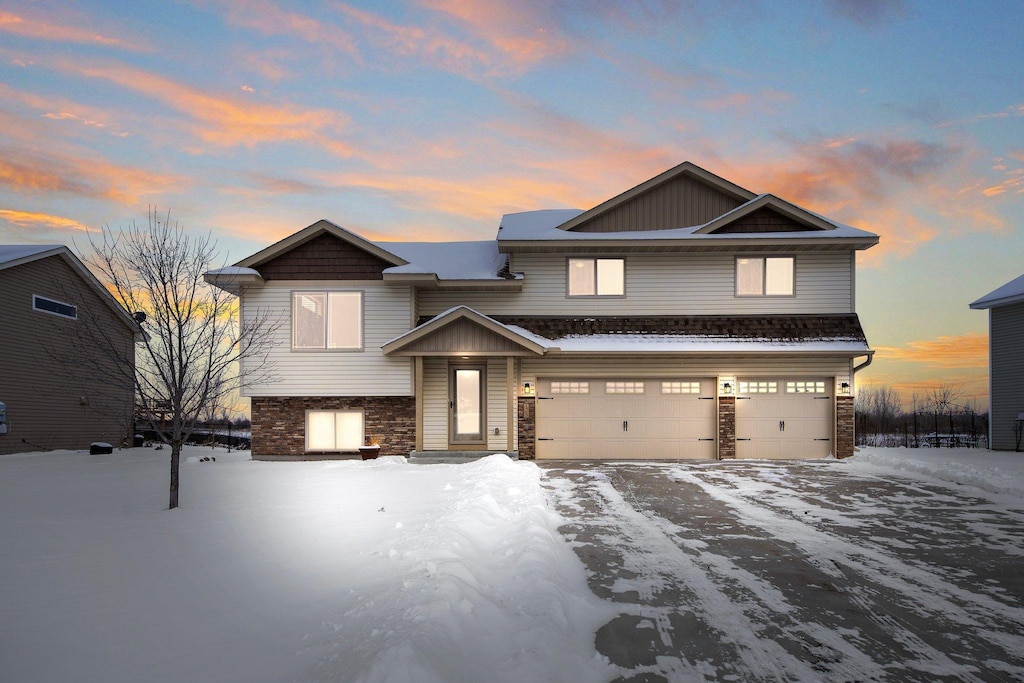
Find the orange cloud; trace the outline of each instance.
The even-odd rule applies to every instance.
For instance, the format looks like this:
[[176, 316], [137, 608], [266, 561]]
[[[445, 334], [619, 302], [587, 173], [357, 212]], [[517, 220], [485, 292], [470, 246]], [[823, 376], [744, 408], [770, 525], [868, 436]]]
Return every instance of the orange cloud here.
[[168, 192], [183, 187], [187, 182], [180, 176], [154, 173], [134, 167], [121, 166], [107, 162], [70, 156], [41, 155], [18, 149], [0, 148], [0, 186], [6, 186], [21, 192], [60, 192], [95, 198], [106, 198], [127, 205], [137, 205], [141, 197]]
[[336, 25], [326, 24], [311, 17], [284, 8], [270, 0], [230, 0], [217, 6], [224, 8], [226, 20], [233, 25], [253, 29], [265, 35], [277, 35], [294, 36], [308, 43], [328, 47], [359, 61], [359, 52], [355, 41], [351, 33]]
[[959, 336], [942, 336], [935, 339], [912, 341], [902, 347], [876, 347], [877, 355], [876, 360], [883, 360], [903, 361], [923, 364], [929, 367], [950, 369], [967, 368], [988, 368], [988, 335], [983, 333], [967, 333]]
[[505, 63], [520, 68], [528, 67], [550, 58], [568, 53], [573, 49], [570, 41], [558, 27], [554, 16], [543, 11], [535, 3], [517, 3], [489, 2], [485, 0], [421, 0], [420, 4], [432, 10], [456, 19], [473, 35], [485, 41], [497, 51]]
[[74, 43], [126, 48], [139, 51], [140, 46], [134, 42], [103, 35], [86, 28], [64, 25], [6, 12], [0, 11], [0, 31], [24, 37], [66, 43]]
[[301, 109], [293, 107], [263, 105], [232, 97], [220, 97], [137, 68], [115, 63], [98, 66], [89, 66], [63, 61], [58, 67], [89, 78], [101, 78], [159, 101], [171, 108], [187, 115], [193, 120], [192, 132], [206, 144], [229, 147], [238, 145], [253, 146], [261, 143], [302, 140], [315, 142], [335, 153], [346, 156], [352, 153], [348, 146], [331, 136], [347, 125], [347, 118], [335, 112], [323, 109]]
[[22, 211], [9, 209], [0, 209], [0, 220], [22, 227], [33, 228], [40, 227], [46, 229], [60, 231], [78, 231], [89, 232], [91, 228], [73, 219], [43, 213]]

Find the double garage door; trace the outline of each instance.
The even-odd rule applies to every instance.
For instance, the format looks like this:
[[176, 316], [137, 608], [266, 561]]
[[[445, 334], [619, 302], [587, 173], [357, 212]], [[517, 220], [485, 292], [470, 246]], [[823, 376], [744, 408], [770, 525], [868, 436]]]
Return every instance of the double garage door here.
[[537, 457], [561, 459], [641, 459], [674, 458], [714, 459], [716, 455], [716, 421], [715, 380], [711, 378], [663, 379], [621, 380], [617, 379], [539, 380], [536, 407]]
[[[539, 459], [715, 459], [717, 455], [717, 405], [714, 378], [621, 380], [617, 379], [539, 379], [536, 407], [536, 454]], [[821, 458], [832, 452], [833, 396], [826, 389], [833, 385], [830, 379], [741, 379], [737, 380], [736, 421], [736, 458]]]

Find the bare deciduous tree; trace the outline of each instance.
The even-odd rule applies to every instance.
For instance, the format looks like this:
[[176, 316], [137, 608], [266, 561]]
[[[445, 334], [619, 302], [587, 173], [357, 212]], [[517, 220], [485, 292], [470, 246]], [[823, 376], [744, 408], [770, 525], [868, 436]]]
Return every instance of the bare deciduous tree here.
[[[127, 358], [115, 365], [129, 375], [135, 387], [139, 414], [171, 449], [170, 508], [178, 507], [180, 449], [208, 409], [220, 407], [226, 397], [241, 386], [270, 381], [272, 370], [268, 358], [274, 332], [279, 322], [263, 314], [250, 314], [240, 321], [234, 296], [205, 282], [203, 277], [218, 256], [216, 242], [209, 236], [189, 237], [168, 212], [163, 217], [152, 208], [148, 213], [146, 227], [133, 224], [116, 232], [105, 225], [99, 238], [89, 240], [94, 254], [86, 260], [118, 301], [139, 320], [143, 335], [136, 348], [134, 368]], [[90, 343], [103, 345], [103, 330], [90, 330]], [[118, 354], [117, 348], [105, 348], [109, 354]]]

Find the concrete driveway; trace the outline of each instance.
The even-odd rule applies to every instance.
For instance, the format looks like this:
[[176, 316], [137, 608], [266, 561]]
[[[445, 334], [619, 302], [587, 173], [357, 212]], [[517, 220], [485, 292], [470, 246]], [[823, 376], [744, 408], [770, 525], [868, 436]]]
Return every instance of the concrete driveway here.
[[540, 463], [561, 512], [572, 521], [563, 530], [590, 571], [592, 591], [619, 607], [620, 614], [597, 633], [597, 649], [621, 669], [621, 681], [1024, 681], [1024, 502], [985, 496], [979, 491], [912, 480], [858, 474], [842, 462], [739, 462], [727, 463]]

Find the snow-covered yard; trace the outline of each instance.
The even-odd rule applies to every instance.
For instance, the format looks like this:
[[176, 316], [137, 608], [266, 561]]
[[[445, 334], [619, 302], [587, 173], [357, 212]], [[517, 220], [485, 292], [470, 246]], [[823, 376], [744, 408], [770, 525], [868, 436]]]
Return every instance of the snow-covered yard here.
[[[601, 681], [650, 673], [668, 680], [761, 679], [819, 680], [831, 674], [871, 680], [918, 671], [922, 676], [980, 678], [1024, 676], [1024, 619], [1019, 576], [1002, 577], [993, 556], [1016, 565], [1024, 554], [1024, 455], [972, 451], [868, 449], [848, 461], [808, 463], [635, 463], [565, 466], [559, 471], [495, 456], [464, 465], [411, 465], [402, 460], [275, 463], [251, 462], [247, 454], [189, 448], [182, 466], [181, 509], [166, 511], [168, 451], [129, 448], [110, 455], [58, 452], [0, 457], [0, 681]], [[980, 669], [958, 653], [975, 650], [987, 639], [989, 660]], [[935, 628], [946, 649], [918, 633], [922, 624]], [[837, 613], [849, 598], [863, 622]], [[904, 639], [892, 647], [885, 639], [889, 631]], [[945, 543], [957, 561], [944, 565]], [[789, 588], [795, 561], [801, 574]]]
[[[538, 467], [499, 456], [466, 465], [410, 465], [400, 458], [359, 461], [284, 463], [251, 462], [247, 455], [192, 448], [182, 466], [181, 509], [166, 511], [168, 450], [131, 449], [100, 457], [74, 451], [0, 457], [0, 678], [4, 681], [149, 681], [583, 681], [609, 678], [609, 668], [594, 651], [593, 634], [611, 613], [587, 588], [583, 566], [556, 530], [561, 521], [546, 502]], [[217, 462], [198, 461], [213, 454]]]

